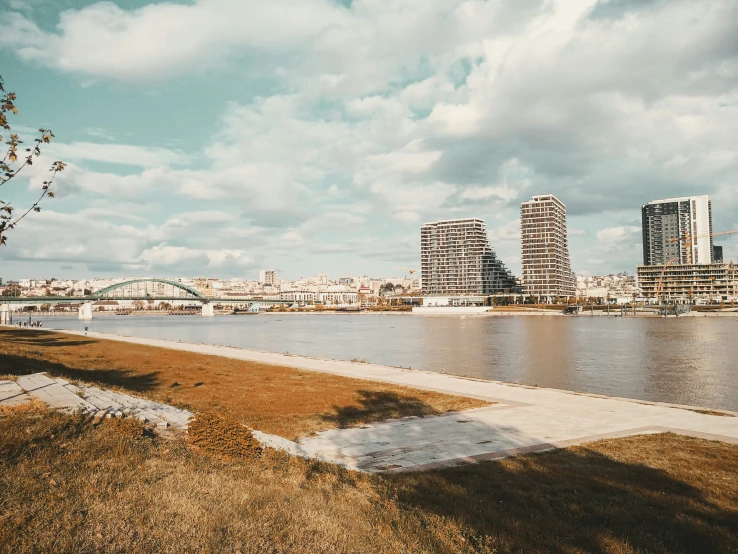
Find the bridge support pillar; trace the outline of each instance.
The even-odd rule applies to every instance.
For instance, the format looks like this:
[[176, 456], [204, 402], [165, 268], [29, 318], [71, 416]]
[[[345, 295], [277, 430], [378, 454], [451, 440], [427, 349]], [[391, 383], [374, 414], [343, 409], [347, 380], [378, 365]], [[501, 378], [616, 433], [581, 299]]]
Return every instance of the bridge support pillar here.
[[212, 304], [208, 303], [203, 303], [202, 306], [202, 316], [205, 317], [213, 317], [214, 315], [214, 309]]
[[88, 302], [89, 303], [84, 303], [80, 305], [79, 310], [79, 320], [92, 320], [92, 304]]
[[8, 325], [12, 323], [12, 317], [11, 315], [10, 304], [2, 304], [0, 307], [0, 325]]

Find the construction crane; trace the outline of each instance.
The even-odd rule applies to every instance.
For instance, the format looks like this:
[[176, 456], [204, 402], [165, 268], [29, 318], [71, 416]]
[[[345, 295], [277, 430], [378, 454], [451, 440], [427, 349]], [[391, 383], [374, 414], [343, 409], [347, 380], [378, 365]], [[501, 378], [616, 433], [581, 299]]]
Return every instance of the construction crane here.
[[711, 233], [704, 233], [692, 235], [688, 229], [683, 237], [669, 239], [669, 242], [685, 242], [686, 257], [687, 257], [686, 261], [687, 265], [692, 263], [692, 242], [697, 239], [711, 237], [734, 234], [738, 233], [738, 230], [734, 230]]
[[407, 272], [409, 275], [411, 279], [412, 277], [412, 275], [417, 271], [416, 269], [400, 268], [396, 268], [396, 269]]
[[666, 269], [675, 262], [677, 261], [677, 258], [671, 258], [662, 268], [655, 292], [655, 296], [658, 302], [659, 298], [660, 300], [659, 296], [663, 288], [663, 280], [665, 273]]
[[408, 275], [409, 273], [409, 278], [406, 275], [405, 280], [409, 279], [409, 287], [411, 293], [413, 289], [413, 282], [412, 278], [413, 274], [418, 271], [416, 269], [400, 268], [395, 268], [402, 271], [405, 271]]

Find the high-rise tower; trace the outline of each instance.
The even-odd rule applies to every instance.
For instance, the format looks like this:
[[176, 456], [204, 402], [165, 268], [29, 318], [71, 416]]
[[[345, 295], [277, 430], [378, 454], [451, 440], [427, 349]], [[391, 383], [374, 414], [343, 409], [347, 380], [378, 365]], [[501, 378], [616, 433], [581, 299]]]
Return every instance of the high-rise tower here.
[[425, 295], [466, 295], [470, 294], [485, 295], [513, 291], [517, 288], [517, 283], [506, 267], [496, 256], [489, 243], [486, 232], [486, 226], [483, 220], [475, 218], [425, 223], [421, 228], [421, 258], [422, 290]]
[[707, 195], [651, 201], [642, 207], [643, 254], [644, 266], [664, 265], [671, 261], [679, 264], [710, 264], [713, 258], [711, 203]]
[[576, 290], [576, 280], [572, 271], [568, 243], [565, 205], [552, 194], [535, 196], [529, 201], [521, 203], [521, 226], [523, 287], [524, 293], [532, 296], [561, 297], [575, 296]]

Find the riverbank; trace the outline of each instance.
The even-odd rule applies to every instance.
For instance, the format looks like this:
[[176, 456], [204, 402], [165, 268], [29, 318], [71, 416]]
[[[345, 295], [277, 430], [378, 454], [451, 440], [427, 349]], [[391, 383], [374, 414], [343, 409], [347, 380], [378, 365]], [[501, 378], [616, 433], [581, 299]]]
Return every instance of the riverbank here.
[[304, 371], [283, 365], [266, 364], [255, 360], [216, 358], [192, 350], [188, 351], [94, 338], [101, 335], [92, 333], [86, 337], [81, 334], [0, 328], [0, 373], [19, 374], [46, 372], [53, 376], [136, 393], [152, 400], [196, 411], [217, 410], [262, 431], [292, 439], [335, 428], [357, 426], [399, 417], [422, 416], [487, 406], [488, 401], [432, 391], [419, 391], [400, 385], [385, 384]]
[[[33, 348], [35, 362], [24, 361], [34, 371], [62, 372], [60, 377], [90, 380], [140, 392], [155, 400], [191, 408], [213, 407], [241, 418], [252, 428], [292, 439], [299, 437], [302, 448], [326, 460], [334, 460], [358, 469], [393, 472], [456, 465], [469, 462], [644, 433], [667, 432], [738, 443], [738, 418], [735, 412], [698, 407], [648, 402], [466, 378], [438, 373], [389, 367], [354, 361], [340, 361], [219, 346], [93, 333], [84, 338], [80, 332], [67, 331], [63, 333], [23, 332], [13, 338], [16, 349]], [[464, 398], [490, 404], [462, 412], [444, 414]], [[337, 396], [333, 391], [342, 389], [349, 382], [349, 396]], [[418, 415], [435, 416], [386, 421], [393, 418]], [[403, 390], [377, 390], [378, 383]], [[6, 337], [3, 348], [14, 346]]]
[[[414, 398], [430, 388], [461, 391], [468, 397], [499, 398], [500, 404], [453, 414], [404, 419], [329, 431], [302, 441], [334, 441], [335, 450], [323, 449], [323, 461], [340, 456], [343, 463], [371, 458], [337, 444], [344, 440], [376, 457], [386, 457], [381, 475], [350, 472], [332, 463], [294, 458], [268, 448], [259, 459], [227, 459], [190, 446], [184, 437], [163, 440], [128, 425], [91, 421], [30, 406], [0, 410], [0, 505], [6, 507], [0, 517], [0, 549], [16, 552], [79, 551], [173, 552], [177, 551], [362, 552], [484, 553], [499, 552], [729, 552], [738, 549], [738, 498], [738, 445], [675, 434], [652, 434], [665, 428], [624, 429], [629, 433], [649, 433], [592, 442], [590, 420], [603, 432], [603, 425], [664, 422], [693, 427], [676, 432], [692, 434], [736, 431], [734, 414], [712, 415], [675, 407], [474, 380], [366, 364], [276, 355], [294, 367], [281, 379], [279, 366], [268, 366], [282, 396], [289, 399], [296, 388], [319, 397], [332, 382], [348, 371], [365, 391], [382, 383], [415, 383]], [[202, 395], [202, 406], [212, 407], [232, 402], [207, 393], [214, 383], [227, 379], [227, 390], [250, 378], [248, 370], [233, 371], [231, 362], [275, 354], [165, 341], [167, 350], [123, 336], [114, 341], [95, 336], [10, 330], [34, 340], [0, 346], [3, 373], [22, 364], [47, 364], [48, 370], [95, 382], [113, 382], [141, 396], [151, 393], [152, 382], [175, 395], [180, 389]], [[493, 455], [469, 456], [415, 467], [426, 470], [398, 474], [386, 465], [401, 464], [425, 453], [427, 444], [453, 455], [476, 448], [493, 449]], [[199, 368], [191, 368], [201, 381], [170, 383], [166, 375], [197, 356]], [[563, 428], [588, 444], [574, 447], [556, 440]], [[280, 402], [281, 418], [302, 418], [290, 401]], [[248, 405], [255, 387], [245, 387], [231, 401]], [[565, 449], [494, 460], [500, 457], [556, 447]], [[326, 381], [303, 387], [310, 376], [326, 377]], [[503, 443], [534, 446], [499, 450]], [[216, 356], [195, 351], [213, 347]]]

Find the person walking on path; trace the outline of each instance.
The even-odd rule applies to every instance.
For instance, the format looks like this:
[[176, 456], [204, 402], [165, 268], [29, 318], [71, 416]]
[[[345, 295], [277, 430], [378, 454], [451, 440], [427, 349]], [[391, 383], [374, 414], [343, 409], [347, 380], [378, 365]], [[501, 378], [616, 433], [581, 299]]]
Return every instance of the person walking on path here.
[[88, 326], [85, 326], [85, 336], [87, 336], [88, 330]]

